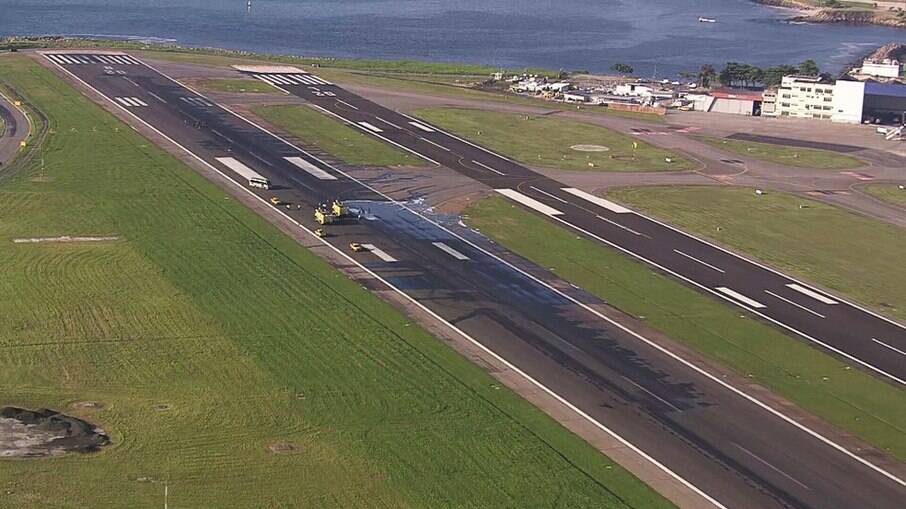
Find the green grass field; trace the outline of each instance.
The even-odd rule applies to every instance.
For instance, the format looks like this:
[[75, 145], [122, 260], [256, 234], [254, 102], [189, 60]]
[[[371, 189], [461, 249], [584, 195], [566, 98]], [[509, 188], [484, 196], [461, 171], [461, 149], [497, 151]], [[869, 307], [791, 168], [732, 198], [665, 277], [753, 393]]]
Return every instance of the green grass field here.
[[348, 164], [357, 165], [390, 166], [425, 166], [427, 162], [412, 154], [384, 143], [336, 119], [307, 106], [290, 105], [254, 106], [253, 112], [297, 137], [316, 146]]
[[281, 93], [269, 84], [263, 81], [247, 79], [205, 79], [199, 81], [198, 85], [202, 88], [215, 91], [237, 93]]
[[607, 246], [584, 238], [500, 198], [488, 198], [466, 209], [467, 222], [509, 249], [607, 301], [611, 305], [645, 321], [649, 325], [781, 395], [813, 413], [902, 459], [906, 458], [906, 401], [901, 390], [857, 369], [851, 369], [836, 359], [757, 320], [740, 315], [738, 309], [661, 274]]
[[861, 190], [879, 199], [895, 205], [906, 207], [906, 190], [902, 189], [901, 190], [897, 184], [871, 184], [858, 188]]
[[[690, 169], [695, 166], [692, 162], [674, 153], [663, 150], [631, 137], [600, 126], [549, 116], [528, 116], [519, 114], [456, 108], [429, 108], [415, 111], [415, 115], [510, 157], [530, 165], [569, 170], [592, 171], [658, 171]], [[600, 145], [609, 148], [604, 152], [580, 152], [570, 147], [580, 144]], [[665, 163], [665, 157], [673, 158], [673, 163]], [[637, 143], [638, 148], [634, 149], [633, 143]]]
[[732, 153], [770, 162], [788, 166], [823, 169], [845, 169], [863, 167], [865, 163], [857, 158], [836, 152], [826, 150], [805, 148], [766, 143], [702, 136], [694, 136], [699, 140]]
[[[46, 69], [21, 56], [0, 58], [0, 77], [48, 116], [52, 132], [45, 150], [46, 170], [28, 167], [0, 185], [0, 384], [3, 404], [64, 409], [98, 423], [113, 437], [113, 444], [98, 453], [49, 459], [0, 461], [3, 508], [37, 507], [154, 508], [162, 506], [162, 482], [169, 483], [170, 507], [267, 508], [610, 507], [666, 507], [670, 506], [629, 474], [406, 318], [304, 249], [216, 187], [93, 104]], [[15, 244], [10, 240], [24, 236], [117, 235], [121, 240], [95, 243]], [[273, 453], [269, 445], [291, 443], [293, 450]], [[83, 400], [101, 402], [101, 408], [78, 407]]]
[[823, 286], [841, 295], [846, 295], [896, 318], [906, 319], [906, 266], [902, 262], [902, 253], [906, 252], [906, 235], [896, 226], [849, 212], [830, 205], [784, 193], [773, 193], [757, 196], [749, 189], [727, 187], [676, 186], [616, 189], [609, 193], [611, 197], [666, 220], [682, 228], [709, 238], [767, 263], [791, 274]]

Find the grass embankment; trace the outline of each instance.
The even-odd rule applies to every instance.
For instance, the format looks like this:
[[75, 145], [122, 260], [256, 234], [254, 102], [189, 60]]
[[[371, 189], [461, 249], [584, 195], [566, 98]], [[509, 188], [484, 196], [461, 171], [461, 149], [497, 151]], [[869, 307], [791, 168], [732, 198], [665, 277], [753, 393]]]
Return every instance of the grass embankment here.
[[412, 154], [384, 143], [336, 119], [307, 106], [290, 105], [254, 106], [251, 111], [308, 143], [315, 145], [322, 150], [349, 164], [356, 165], [391, 166], [425, 166], [427, 162]]
[[725, 187], [677, 186], [617, 189], [608, 194], [613, 198], [666, 220], [686, 230], [709, 238], [767, 263], [791, 274], [826, 287], [841, 295], [847, 295], [896, 318], [906, 319], [906, 266], [902, 262], [902, 253], [906, 252], [906, 237], [897, 226], [861, 216], [827, 204], [784, 193], [773, 193], [757, 196], [749, 189]]
[[[592, 171], [658, 171], [690, 169], [694, 166], [692, 162], [678, 155], [609, 129], [591, 124], [549, 116], [529, 116], [521, 114], [454, 108], [429, 108], [417, 110], [415, 115], [519, 161], [532, 165], [569, 170]], [[574, 150], [572, 146], [581, 144], [596, 145], [608, 148], [603, 152], [586, 152]], [[670, 157], [674, 162], [666, 163], [665, 157]], [[633, 143], [637, 143], [638, 149], [633, 149]]]
[[694, 136], [699, 140], [732, 153], [787, 166], [822, 169], [848, 169], [862, 166], [866, 164], [857, 158], [828, 150], [805, 148], [766, 143], [702, 136]]
[[872, 184], [858, 188], [861, 190], [879, 199], [892, 204], [906, 207], [906, 190], [902, 189], [896, 184]]
[[205, 79], [198, 81], [198, 85], [202, 88], [215, 91], [234, 93], [279, 93], [274, 87], [264, 81], [247, 79]]
[[[479, 369], [387, 305], [301, 247], [244, 206], [89, 101], [49, 71], [23, 57], [0, 59], [0, 76], [48, 116], [52, 132], [46, 144], [44, 178], [37, 179], [37, 163], [0, 185], [0, 384], [3, 404], [66, 409], [97, 422], [113, 436], [113, 444], [99, 453], [40, 460], [0, 461], [4, 507], [160, 507], [163, 481], [169, 482], [170, 507], [666, 507], [666, 503], [641, 483]], [[14, 244], [12, 238], [67, 234], [119, 235], [122, 240], [102, 243]], [[276, 455], [268, 447], [281, 441], [294, 448]], [[76, 401], [100, 401], [99, 409], [70, 405]]]
[[776, 392], [815, 414], [902, 459], [906, 457], [906, 443], [902, 440], [906, 427], [906, 400], [899, 389], [857, 369], [849, 369], [841, 362], [757, 320], [741, 316], [737, 309], [669, 278], [611, 248], [587, 239], [526, 211], [500, 198], [488, 198], [467, 209], [467, 222], [506, 247], [544, 267], [550, 267], [559, 277], [578, 285], [627, 313], [643, 319], [646, 323]]

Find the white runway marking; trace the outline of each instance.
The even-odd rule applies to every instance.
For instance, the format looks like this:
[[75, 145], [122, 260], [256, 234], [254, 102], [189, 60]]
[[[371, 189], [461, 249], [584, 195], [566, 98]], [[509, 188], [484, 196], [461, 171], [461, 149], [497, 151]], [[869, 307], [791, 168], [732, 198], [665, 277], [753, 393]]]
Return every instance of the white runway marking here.
[[721, 273], [725, 273], [726, 272], [722, 269], [692, 256], [676, 249], [672, 250], [678, 254], [685, 257], [698, 263], [714, 270]]
[[803, 310], [822, 319], [826, 318], [824, 315], [819, 313], [812, 310], [789, 299], [783, 297], [769, 290], [765, 290], [765, 293], [785, 302]]
[[115, 100], [122, 104], [126, 106], [133, 107], [141, 107], [148, 106], [148, 104], [138, 98], [134, 97], [115, 97]]
[[423, 131], [431, 133], [436, 132], [435, 130], [421, 123], [412, 121], [413, 122], [409, 122], [409, 124]]
[[264, 75], [257, 74], [253, 76], [267, 83], [272, 85], [276, 85], [277, 83], [269, 78], [268, 76]]
[[506, 175], [506, 174], [496, 169], [489, 166], [478, 161], [473, 160], [472, 162], [477, 165], [482, 167], [483, 168], [493, 172], [499, 175]]
[[114, 63], [113, 62], [108, 56], [104, 55], [96, 55], [95, 57], [103, 63], [108, 64]]
[[375, 116], [375, 118], [383, 123], [391, 126], [397, 129], [402, 130], [402, 128], [395, 124], [380, 117]]
[[808, 288], [798, 284], [793, 283], [785, 285], [789, 288], [793, 290], [808, 296], [825, 304], [830, 305], [835, 305], [839, 303], [834, 300]]
[[445, 151], [449, 152], [452, 151], [448, 148], [434, 142], [428, 139], [423, 137], [419, 137], [419, 139]]
[[358, 122], [359, 125], [373, 132], [377, 133], [381, 133], [384, 131], [370, 123], [362, 121], [363, 122]]
[[434, 242], [431, 244], [458, 260], [467, 260], [470, 258], [446, 244], [442, 242]]
[[295, 156], [296, 157], [284, 157], [285, 160], [315, 177], [322, 180], [336, 180], [336, 177], [312, 164], [303, 158]]
[[563, 191], [583, 199], [610, 211], [618, 214], [632, 213], [633, 211], [620, 205], [605, 199], [596, 196], [576, 188], [562, 188]]
[[230, 157], [219, 157], [214, 159], [231, 170], [235, 172], [241, 176], [252, 175], [257, 173], [243, 163], [234, 158]]
[[601, 220], [626, 231], [637, 236], [642, 236], [649, 237], [630, 228], [609, 219], [599, 215], [594, 216], [600, 220]]
[[46, 54], [45, 57], [46, 57], [53, 62], [57, 64], [60, 64], [64, 62], [56, 55]]
[[359, 108], [343, 100], [339, 99], [337, 99], [337, 102], [342, 104], [354, 110], [358, 110]]
[[131, 65], [130, 61], [124, 57], [119, 55], [114, 55], [110, 57], [112, 59], [119, 64], [124, 65]]
[[495, 191], [506, 197], [511, 199], [544, 215], [553, 216], [563, 215], [562, 212], [547, 205], [530, 197], [511, 189], [495, 189]]
[[391, 263], [397, 262], [398, 260], [391, 256], [389, 254], [372, 244], [361, 244], [365, 249], [372, 253], [384, 262]]
[[651, 396], [667, 406], [678, 412], [683, 412], [680, 408], [649, 390], [637, 383], [627, 377], [623, 376], [626, 381], [640, 390]]
[[807, 490], [811, 491], [811, 488], [778, 468], [771, 464], [767, 461], [738, 444], [734, 443], [734, 446], [751, 457], [757, 460], [779, 474], [802, 487]]
[[531, 189], [539, 193], [558, 201], [564, 204], [569, 204], [569, 202], [557, 196], [540, 189], [534, 186], [530, 186]]
[[59, 55], [59, 58], [62, 59], [65, 63], [70, 64], [76, 64], [79, 62], [77, 61], [72, 59], [65, 55]]
[[879, 340], [875, 338], [872, 338], [872, 341], [893, 351], [901, 355], [906, 356], [906, 351], [899, 349]]
[[767, 307], [765, 305], [748, 297], [737, 292], [729, 288], [725, 287], [716, 287], [715, 289], [720, 292], [732, 298], [753, 308], [759, 309]]

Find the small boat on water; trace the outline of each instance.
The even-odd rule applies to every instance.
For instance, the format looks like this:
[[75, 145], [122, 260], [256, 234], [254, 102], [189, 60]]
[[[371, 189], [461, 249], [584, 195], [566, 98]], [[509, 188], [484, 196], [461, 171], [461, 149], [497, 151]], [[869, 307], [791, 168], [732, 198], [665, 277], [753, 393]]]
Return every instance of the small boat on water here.
[[718, 21], [717, 20], [713, 18], [699, 17], [698, 20], [701, 23], [715, 23]]

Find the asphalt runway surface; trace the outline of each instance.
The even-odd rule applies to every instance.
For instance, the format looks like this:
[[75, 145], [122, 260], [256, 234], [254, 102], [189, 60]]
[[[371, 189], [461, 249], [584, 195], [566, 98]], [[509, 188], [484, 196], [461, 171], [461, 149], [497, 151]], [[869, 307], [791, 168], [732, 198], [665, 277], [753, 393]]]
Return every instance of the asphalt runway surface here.
[[[479, 245], [432, 222], [401, 203], [393, 201], [339, 169], [329, 165], [128, 56], [56, 53], [45, 56], [61, 71], [104, 96], [104, 100], [133, 116], [134, 122], [152, 128], [204, 164], [265, 201], [275, 196], [290, 204], [277, 209], [307, 229], [315, 228], [312, 207], [337, 197], [362, 213], [361, 220], [327, 228], [332, 235], [324, 241], [344, 251], [351, 241], [368, 246], [368, 251], [352, 254], [358, 263], [580, 409], [589, 421], [602, 425], [658, 462], [664, 472], [702, 494], [701, 507], [863, 509], [899, 507], [906, 498], [906, 482], [837, 445], [704, 370], [665, 351], [647, 339], [623, 329], [589, 308], [489, 253]], [[609, 211], [560, 189], [553, 181], [528, 173], [523, 167], [449, 136], [428, 125], [378, 107], [314, 76], [305, 76], [298, 92], [323, 107], [339, 108], [363, 129], [392, 140], [410, 140], [445, 164], [499, 188], [524, 194], [505, 193], [558, 221], [574, 221], [591, 229], [601, 225], [586, 223], [589, 215], [606, 227], [607, 237], [634, 243], [662, 239], [695, 253], [692, 239], [631, 213]], [[248, 189], [248, 181], [232, 170], [238, 163], [268, 177], [276, 187], [270, 190]], [[728, 257], [708, 261], [726, 264], [721, 271], [743, 271], [741, 261]], [[778, 294], [797, 298], [783, 285], [774, 288]], [[812, 306], [847, 307], [810, 302]]]
[[19, 110], [14, 105], [9, 103], [2, 97], [0, 97], [0, 116], [3, 120], [3, 127], [0, 133], [0, 165], [5, 164], [17, 156], [19, 149], [19, 143], [26, 138], [28, 134], [27, 121]]
[[726, 137], [729, 139], [744, 141], [748, 141], [772, 144], [795, 147], [816, 149], [844, 153], [851, 153], [863, 151], [864, 148], [858, 146], [819, 142], [780, 137], [761, 135], [755, 135], [747, 133], [736, 133]]

